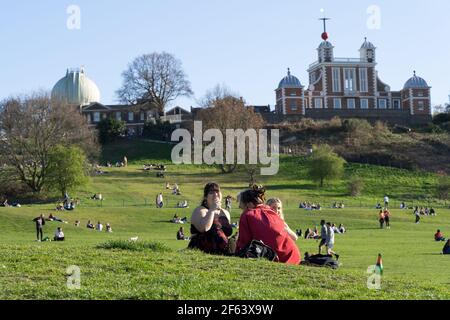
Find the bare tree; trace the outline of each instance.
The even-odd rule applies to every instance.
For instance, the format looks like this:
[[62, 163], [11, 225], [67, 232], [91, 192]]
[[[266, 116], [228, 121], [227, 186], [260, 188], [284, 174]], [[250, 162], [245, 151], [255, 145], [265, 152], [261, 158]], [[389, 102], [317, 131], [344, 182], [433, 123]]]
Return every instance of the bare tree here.
[[204, 108], [210, 108], [215, 107], [216, 102], [232, 97], [238, 99], [239, 99], [239, 95], [238, 93], [233, 91], [228, 87], [224, 84], [220, 85], [221, 84], [217, 84], [214, 88], [208, 90], [205, 94], [198, 102], [199, 105]]
[[138, 57], [129, 65], [127, 70], [122, 73], [123, 81], [122, 87], [116, 92], [122, 103], [136, 104], [140, 101], [151, 101], [150, 105], [155, 108], [162, 114], [167, 104], [181, 96], [190, 96], [193, 94], [190, 83], [182, 68], [181, 62], [169, 53], [164, 52], [158, 53], [146, 54]]
[[34, 192], [41, 192], [45, 185], [49, 162], [49, 156], [52, 149], [58, 145], [77, 145], [92, 157], [96, 155], [99, 149], [96, 140], [96, 133], [88, 127], [86, 120], [80, 113], [78, 109], [57, 101], [51, 100], [48, 93], [37, 93], [27, 97], [19, 97], [7, 99], [0, 103], [0, 148], [1, 160], [5, 166], [12, 168], [12, 172], [17, 178]]
[[[224, 86], [216, 86], [215, 88], [207, 92], [201, 103], [205, 107], [198, 114], [198, 120], [202, 121], [204, 130], [213, 129], [219, 129], [225, 137], [227, 129], [241, 129], [245, 131], [249, 129], [259, 129], [263, 127], [264, 121], [260, 115], [255, 113], [253, 109], [245, 107], [245, 102], [243, 98], [237, 96]], [[225, 164], [220, 166], [223, 173], [230, 173], [236, 171], [237, 165], [235, 164]], [[248, 152], [248, 144], [246, 150], [246, 155]], [[235, 152], [236, 157], [237, 152]]]

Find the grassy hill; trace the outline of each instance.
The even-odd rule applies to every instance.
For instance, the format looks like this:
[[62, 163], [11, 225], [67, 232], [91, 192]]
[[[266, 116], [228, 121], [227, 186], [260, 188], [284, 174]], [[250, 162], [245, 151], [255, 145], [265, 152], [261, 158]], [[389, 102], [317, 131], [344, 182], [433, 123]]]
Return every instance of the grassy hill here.
[[[171, 147], [142, 141], [119, 144], [105, 149], [104, 160], [115, 161], [126, 155], [130, 163], [130, 167], [107, 169], [108, 174], [95, 177], [89, 187], [72, 195], [81, 198], [83, 204], [73, 212], [56, 213], [70, 224], [47, 222], [44, 234], [51, 236], [58, 225], [63, 226], [67, 239], [65, 243], [47, 242], [36, 244], [33, 218], [40, 214], [55, 214], [53, 204], [41, 205], [27, 205], [20, 208], [0, 208], [0, 299], [343, 299], [450, 299], [448, 268], [450, 263], [449, 257], [439, 254], [444, 244], [433, 242], [433, 235], [439, 227], [445, 235], [450, 236], [450, 210], [444, 208], [444, 203], [435, 203], [431, 196], [437, 177], [433, 174], [365, 165], [348, 165], [346, 175], [356, 174], [366, 181], [366, 189], [360, 198], [352, 199], [347, 195], [345, 182], [336, 182], [321, 189], [303, 178], [302, 159], [297, 157], [282, 157], [279, 175], [260, 179], [268, 188], [268, 197], [278, 196], [285, 202], [287, 223], [294, 229], [313, 227], [322, 219], [346, 225], [349, 233], [336, 236], [336, 248], [341, 256], [342, 267], [336, 271], [306, 267], [288, 266], [262, 261], [247, 261], [242, 259], [212, 256], [186, 250], [187, 242], [174, 240], [179, 226], [168, 222], [175, 215], [190, 217], [193, 207], [200, 202], [204, 183], [214, 180], [222, 185], [223, 193], [235, 195], [248, 184], [246, 174], [242, 172], [221, 176], [215, 168], [200, 166], [170, 165], [165, 179], [156, 178], [155, 173], [141, 171], [143, 163], [157, 163], [166, 161]], [[387, 191], [396, 209], [401, 201], [440, 206], [437, 217], [425, 217], [419, 225], [414, 224], [414, 217], [410, 210], [393, 209], [392, 230], [379, 230], [375, 206]], [[367, 268], [375, 263], [378, 253], [382, 253], [385, 268], [380, 292], [367, 289]], [[121, 241], [137, 236], [142, 241], [161, 244], [142, 250], [105, 249], [101, 246], [109, 241]], [[320, 212], [309, 212], [297, 208], [301, 200], [317, 201], [328, 207], [335, 201], [344, 201], [348, 207], [343, 210], [326, 208]], [[74, 264], [81, 269], [81, 289], [73, 291], [66, 288], [66, 268]], [[111, 224], [114, 232], [110, 234], [84, 229], [87, 220]], [[316, 252], [318, 243], [310, 240], [299, 239], [298, 246], [302, 252]], [[154, 200], [158, 192], [163, 192], [168, 206], [163, 209], [155, 209]], [[171, 196], [170, 191], [165, 189], [165, 182], [181, 186], [182, 196]], [[189, 201], [191, 209], [175, 209], [175, 203], [185, 199]], [[101, 204], [87, 198], [94, 193], [102, 193], [105, 199]], [[233, 222], [238, 221], [240, 213], [235, 204], [231, 214]], [[80, 220], [83, 224], [78, 228], [73, 225], [74, 220]]]
[[356, 119], [342, 120], [337, 117], [329, 121], [315, 121], [311, 119], [306, 119], [294, 124], [282, 124], [274, 127], [280, 129], [282, 145], [286, 148], [290, 148], [295, 153], [304, 155], [311, 145], [330, 144], [336, 152], [350, 162], [354, 162], [410, 169], [418, 169], [436, 172], [440, 171], [450, 173], [450, 133], [433, 124], [410, 129], [412, 132], [404, 132], [409, 128], [393, 128], [381, 122], [370, 124], [366, 120]]

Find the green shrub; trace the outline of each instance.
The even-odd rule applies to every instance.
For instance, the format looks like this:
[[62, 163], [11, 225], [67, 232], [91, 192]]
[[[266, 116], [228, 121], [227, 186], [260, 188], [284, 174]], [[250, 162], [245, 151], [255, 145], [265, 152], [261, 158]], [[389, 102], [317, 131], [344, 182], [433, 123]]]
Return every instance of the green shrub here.
[[354, 197], [360, 196], [364, 188], [364, 182], [361, 178], [355, 177], [353, 177], [349, 180], [348, 185], [348, 190], [350, 195]]

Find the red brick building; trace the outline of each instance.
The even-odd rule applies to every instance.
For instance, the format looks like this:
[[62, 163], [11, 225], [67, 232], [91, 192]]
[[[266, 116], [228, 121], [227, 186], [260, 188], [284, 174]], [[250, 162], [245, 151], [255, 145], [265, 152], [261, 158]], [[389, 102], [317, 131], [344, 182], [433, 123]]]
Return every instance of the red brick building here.
[[299, 116], [321, 118], [329, 118], [333, 116], [371, 118], [382, 120], [386, 118], [409, 118], [409, 122], [423, 122], [431, 120], [432, 113], [430, 87], [425, 80], [415, 74], [405, 84], [401, 91], [392, 91], [390, 86], [381, 80], [376, 69], [376, 47], [366, 39], [359, 50], [360, 58], [335, 58], [334, 53], [334, 47], [328, 40], [328, 35], [324, 32], [324, 40], [318, 47], [318, 60], [308, 67], [309, 79], [309, 84], [306, 88], [298, 78], [291, 74], [289, 68], [287, 76], [282, 79], [276, 91], [276, 112], [279, 117]]

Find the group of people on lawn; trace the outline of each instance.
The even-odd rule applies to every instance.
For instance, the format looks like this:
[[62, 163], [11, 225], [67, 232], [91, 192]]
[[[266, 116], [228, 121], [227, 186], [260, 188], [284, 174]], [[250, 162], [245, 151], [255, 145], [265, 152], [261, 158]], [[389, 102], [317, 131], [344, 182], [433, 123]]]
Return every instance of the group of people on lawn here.
[[[37, 237], [37, 241], [40, 242], [50, 239], [43, 237], [43, 228], [46, 222], [58, 222], [68, 224], [68, 222], [61, 219], [57, 217], [52, 214], [51, 213], [47, 219], [44, 214], [42, 214], [31, 221], [35, 222]], [[57, 227], [53, 240], [56, 241], [64, 241], [65, 239], [64, 233], [62, 227]], [[90, 220], [87, 223], [86, 228], [99, 231], [103, 231], [103, 225], [99, 221], [95, 227]], [[111, 226], [108, 222], [106, 225], [106, 232], [111, 233], [113, 232]], [[74, 225], [78, 228], [80, 226], [80, 222], [81, 221], [77, 220]]]
[[[303, 233], [301, 229], [297, 230], [296, 231], [297, 236], [300, 237], [305, 236], [303, 237], [307, 240], [311, 239], [312, 240], [318, 240], [323, 239], [322, 236], [324, 235], [323, 232], [319, 233], [319, 231], [317, 227], [313, 229], [307, 228], [304, 233]], [[347, 232], [345, 226], [341, 223], [338, 228], [335, 223], [330, 223], [332, 231], [336, 234], [343, 234]], [[322, 228], [325, 222], [323, 219], [321, 223]]]
[[321, 210], [322, 208], [320, 204], [311, 203], [307, 201], [306, 201], [299, 203], [299, 207], [300, 209], [311, 210], [309, 211], [316, 210]]
[[[195, 248], [207, 253], [227, 255], [239, 255], [243, 251], [247, 250], [250, 244], [256, 240], [271, 248], [276, 255], [278, 262], [297, 265], [302, 261], [301, 255], [296, 243], [298, 236], [287, 224], [284, 219], [282, 204], [281, 200], [276, 198], [265, 201], [265, 189], [260, 186], [254, 186], [239, 194], [238, 199], [239, 206], [243, 211], [239, 223], [239, 233], [232, 237], [233, 228], [228, 210], [222, 208], [222, 195], [219, 184], [210, 183], [205, 186], [203, 200], [200, 206], [194, 210], [191, 220], [191, 239], [188, 248]], [[339, 257], [333, 250], [335, 241], [332, 224], [322, 221], [322, 240], [319, 246], [319, 255], [323, 246], [327, 246], [327, 255]]]

